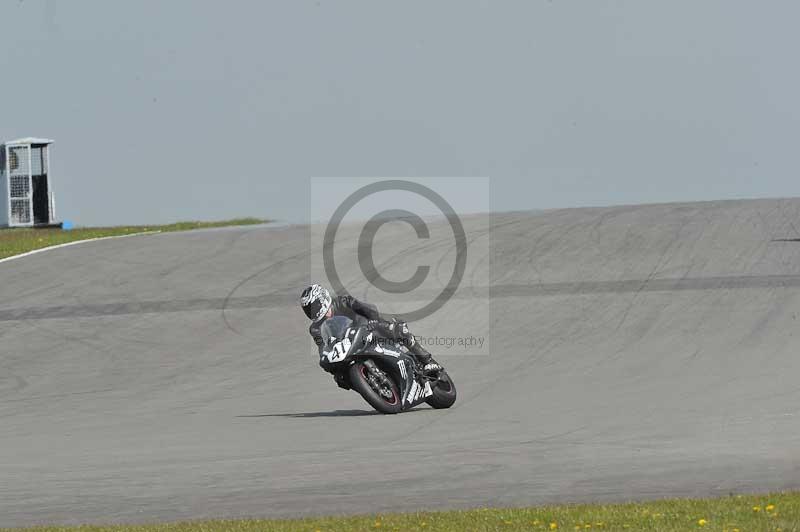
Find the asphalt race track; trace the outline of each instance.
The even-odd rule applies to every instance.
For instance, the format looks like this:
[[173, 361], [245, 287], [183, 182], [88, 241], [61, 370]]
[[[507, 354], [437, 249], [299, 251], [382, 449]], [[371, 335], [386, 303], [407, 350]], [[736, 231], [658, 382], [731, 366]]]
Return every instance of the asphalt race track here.
[[[469, 297], [453, 298], [448, 310], [411, 325], [418, 334], [435, 330], [450, 320], [467, 320], [481, 300], [491, 297], [491, 355], [484, 356], [440, 355], [459, 387], [459, 400], [451, 411], [435, 411], [426, 407], [396, 416], [373, 415], [360, 396], [341, 390], [317, 367], [304, 318], [294, 302], [308, 278], [308, 227], [242, 228], [144, 236], [80, 244], [0, 264], [0, 526], [124, 522], [259, 516], [268, 517], [584, 501], [608, 501], [800, 488], [800, 200], [790, 199], [576, 209], [468, 217], [465, 226], [490, 240], [488, 256], [478, 257], [492, 281]], [[436, 264], [452, 247], [420, 244], [412, 232], [408, 233], [408, 262]], [[360, 285], [353, 293], [375, 299], [375, 293]]]

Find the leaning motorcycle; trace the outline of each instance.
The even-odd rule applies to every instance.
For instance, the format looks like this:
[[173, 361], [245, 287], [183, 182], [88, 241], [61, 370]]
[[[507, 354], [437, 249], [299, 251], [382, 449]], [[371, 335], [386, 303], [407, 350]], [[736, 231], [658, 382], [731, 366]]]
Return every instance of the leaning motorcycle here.
[[324, 346], [322, 356], [333, 368], [335, 374], [357, 392], [377, 411], [386, 414], [393, 414], [408, 410], [424, 402], [437, 409], [448, 408], [456, 401], [456, 387], [444, 368], [434, 376], [425, 375], [415, 359], [401, 342], [381, 337], [366, 326], [359, 326], [346, 316], [335, 316], [326, 320], [321, 329]]

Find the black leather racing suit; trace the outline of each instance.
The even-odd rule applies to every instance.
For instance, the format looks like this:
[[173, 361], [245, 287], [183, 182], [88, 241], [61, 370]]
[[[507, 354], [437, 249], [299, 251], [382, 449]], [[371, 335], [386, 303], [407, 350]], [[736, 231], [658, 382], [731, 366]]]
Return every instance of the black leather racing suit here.
[[[410, 332], [405, 322], [391, 321], [382, 317], [377, 308], [373, 305], [362, 302], [350, 296], [337, 296], [332, 298], [331, 307], [333, 316], [342, 315], [349, 318], [359, 325], [367, 323], [379, 333], [389, 338], [394, 338], [404, 343], [411, 353], [423, 366], [431, 361], [431, 355], [418, 343]], [[345, 378], [334, 373], [333, 368], [322, 356], [324, 342], [321, 333], [321, 328], [326, 318], [324, 318], [311, 324], [309, 328], [309, 332], [318, 348], [320, 359], [320, 367], [329, 373], [333, 373], [337, 383], [340, 387], [349, 388]]]

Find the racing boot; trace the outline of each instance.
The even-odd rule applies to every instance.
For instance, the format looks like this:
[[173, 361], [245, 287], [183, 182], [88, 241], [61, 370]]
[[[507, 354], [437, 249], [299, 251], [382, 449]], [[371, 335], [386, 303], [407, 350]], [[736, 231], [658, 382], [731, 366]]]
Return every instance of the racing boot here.
[[432, 359], [432, 355], [418, 342], [410, 331], [406, 322], [393, 319], [391, 321], [373, 320], [368, 322], [380, 332], [397, 341], [403, 342], [422, 368], [422, 373], [427, 376], [436, 376], [443, 368]]
[[441, 365], [434, 361], [431, 354], [418, 342], [414, 341], [410, 348], [410, 350], [422, 367], [423, 374], [427, 376], [436, 376], [443, 369]]

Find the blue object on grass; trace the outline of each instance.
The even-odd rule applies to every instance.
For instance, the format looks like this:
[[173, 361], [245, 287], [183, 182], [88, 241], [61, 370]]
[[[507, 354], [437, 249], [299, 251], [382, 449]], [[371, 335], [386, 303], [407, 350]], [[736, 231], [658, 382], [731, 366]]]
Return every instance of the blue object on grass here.
[[62, 229], [68, 231], [73, 229], [73, 227], [74, 227], [72, 222], [68, 220], [64, 220], [62, 224]]

